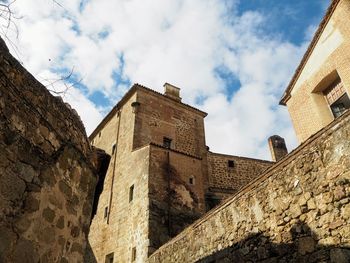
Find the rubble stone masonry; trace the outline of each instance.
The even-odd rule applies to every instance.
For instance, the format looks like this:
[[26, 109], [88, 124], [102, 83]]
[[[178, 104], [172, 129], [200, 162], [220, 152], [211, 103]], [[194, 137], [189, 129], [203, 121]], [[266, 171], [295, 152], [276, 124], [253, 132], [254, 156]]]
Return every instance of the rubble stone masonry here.
[[241, 188], [254, 179], [273, 164], [272, 162], [250, 158], [220, 154], [218, 153], [208, 152], [208, 160], [209, 182], [209, 189], [212, 191], [219, 190], [228, 190], [232, 193], [237, 192]]
[[165, 262], [334, 262], [341, 263], [350, 262], [350, 135], [350, 112], [348, 112], [336, 120], [306, 141], [289, 155], [276, 164], [221, 205], [190, 226], [151, 255], [148, 262], [152, 263]]
[[89, 144], [82, 122], [76, 113], [59, 98], [54, 97], [10, 55], [2, 39], [0, 37], [0, 262], [20, 263], [25, 262], [56, 262], [65, 263], [83, 262], [83, 257], [90, 220], [95, 187], [97, 179], [95, 167], [97, 163]]

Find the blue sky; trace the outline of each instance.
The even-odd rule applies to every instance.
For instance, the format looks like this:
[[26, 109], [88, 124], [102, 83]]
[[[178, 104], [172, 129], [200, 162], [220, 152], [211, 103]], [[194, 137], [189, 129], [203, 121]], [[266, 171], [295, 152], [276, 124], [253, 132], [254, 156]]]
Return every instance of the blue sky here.
[[[13, 41], [12, 52], [34, 76], [46, 85], [50, 83], [47, 79], [58, 79], [74, 69], [70, 83], [79, 82], [62, 97], [79, 112], [89, 134], [134, 82], [162, 92], [164, 82], [168, 82], [180, 87], [182, 100], [209, 113], [205, 123], [207, 143], [213, 151], [269, 159], [267, 139], [270, 135], [278, 134], [286, 138], [289, 149], [294, 148], [297, 144], [292, 126], [286, 108], [277, 105], [279, 100], [302, 56], [329, 3], [327, 0], [290, 1], [282, 0], [127, 0], [61, 0], [59, 6], [50, 0], [17, 0], [13, 6], [15, 13], [23, 18], [17, 21], [19, 38], [15, 38], [11, 30], [8, 35]], [[64, 89], [63, 83], [55, 83], [54, 90]]]
[[305, 28], [317, 26], [322, 18], [329, 3], [327, 0], [296, 0], [290, 1], [284, 0], [280, 1], [276, 0], [247, 0], [241, 2], [239, 5], [239, 12], [245, 12], [248, 10], [256, 11], [263, 14], [267, 18], [265, 30], [269, 33], [277, 36], [279, 35], [284, 39], [298, 45], [302, 44], [305, 40]]

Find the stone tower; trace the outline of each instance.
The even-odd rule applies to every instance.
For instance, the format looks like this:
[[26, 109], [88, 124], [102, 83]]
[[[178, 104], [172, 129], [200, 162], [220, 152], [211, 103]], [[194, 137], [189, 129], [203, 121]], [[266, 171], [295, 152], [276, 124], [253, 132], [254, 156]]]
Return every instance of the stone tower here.
[[94, 146], [102, 149], [111, 156], [110, 162], [104, 182], [99, 182], [103, 187], [98, 202], [97, 211], [90, 228], [89, 241], [90, 253], [87, 253], [86, 262], [145, 262], [150, 254], [212, 208], [253, 179], [269, 166], [271, 162], [242, 157], [226, 155], [209, 152], [205, 144], [204, 121], [206, 113], [181, 102], [180, 89], [166, 82], [164, 95], [136, 83], [105, 118], [90, 136], [90, 141]]
[[140, 85], [134, 85], [124, 97], [96, 129], [90, 138], [93, 145], [106, 150], [111, 156], [111, 160], [104, 184], [104, 188], [100, 197], [96, 215], [92, 222], [89, 239], [93, 254], [88, 260], [98, 262], [144, 262], [148, 255], [200, 216], [205, 212], [204, 193], [206, 181], [207, 168], [204, 162], [206, 151], [203, 119], [206, 113], [182, 103], [179, 94], [179, 89], [172, 85], [165, 83], [165, 95], [161, 94]]
[[269, 136], [268, 143], [270, 149], [271, 155], [273, 161], [277, 162], [287, 155], [288, 153], [287, 146], [286, 148], [285, 140], [281, 137], [277, 135], [274, 135], [270, 137]]

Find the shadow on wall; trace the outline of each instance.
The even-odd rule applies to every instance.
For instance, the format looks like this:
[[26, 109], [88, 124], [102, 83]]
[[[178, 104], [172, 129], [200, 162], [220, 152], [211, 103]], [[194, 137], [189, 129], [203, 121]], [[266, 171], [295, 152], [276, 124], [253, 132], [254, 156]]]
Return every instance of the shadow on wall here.
[[[239, 263], [248, 262], [275, 263], [306, 262], [310, 263], [315, 262], [323, 262], [346, 263], [350, 262], [350, 246], [323, 245], [317, 244], [317, 238], [315, 233], [311, 231], [310, 227], [306, 224], [302, 223], [296, 223], [291, 229], [289, 233], [281, 233], [281, 243], [274, 243], [267, 237], [261, 234], [250, 235], [245, 239], [229, 247], [203, 259], [196, 262], [199, 263], [227, 263], [232, 262]], [[283, 239], [292, 241], [283, 243]]]
[[89, 240], [87, 240], [85, 252], [84, 257], [84, 263], [98, 263], [96, 258], [91, 247]]

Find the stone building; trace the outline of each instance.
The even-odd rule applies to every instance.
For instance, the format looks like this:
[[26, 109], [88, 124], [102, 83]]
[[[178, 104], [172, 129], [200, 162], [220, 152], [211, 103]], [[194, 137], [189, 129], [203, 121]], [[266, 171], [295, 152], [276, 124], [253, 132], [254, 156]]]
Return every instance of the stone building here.
[[346, 109], [350, 108], [350, 73], [349, 69], [350, 53], [350, 29], [349, 25], [350, 9], [350, 2], [347, 0], [333, 0], [310, 45], [287, 88], [279, 104], [287, 105], [299, 141], [302, 142], [341, 115]]
[[[288, 107], [300, 145], [294, 150], [230, 197], [222, 204], [212, 210], [159, 249], [149, 257], [148, 263], [177, 262], [216, 263], [221, 262], [315, 262], [350, 263], [350, 110], [350, 31], [350, 0], [333, 0], [313, 39], [280, 102]], [[285, 151], [283, 139], [277, 136], [271, 136], [268, 143], [273, 152], [273, 159], [279, 160]]]
[[78, 115], [59, 98], [53, 96], [11, 56], [4, 42], [0, 40], [0, 262], [124, 262], [147, 262], [151, 263], [174, 262], [329, 262], [350, 263], [350, 113], [349, 109], [350, 66], [350, 0], [333, 0], [301, 63], [281, 100], [281, 104], [287, 105], [301, 145], [288, 155], [283, 138], [275, 135], [269, 138], [269, 145], [276, 163], [248, 158], [210, 152], [205, 143], [204, 120], [206, 113], [181, 102], [179, 88], [165, 83], [165, 93], [161, 94], [136, 83], [104, 119], [88, 139]]
[[143, 86], [135, 84], [97, 127], [90, 137], [91, 144], [110, 154], [111, 158], [96, 212], [91, 224], [89, 238], [91, 249], [88, 261], [94, 262], [145, 262], [149, 255], [162, 245], [223, 200], [237, 191], [273, 164], [267, 161], [215, 153], [209, 151], [205, 143], [204, 120], [206, 113], [181, 102], [180, 89], [166, 82], [164, 95]]

